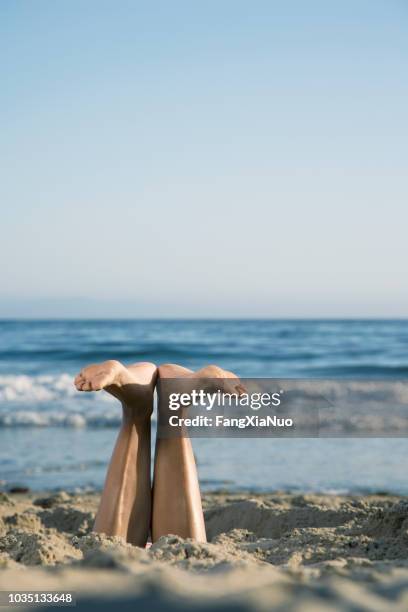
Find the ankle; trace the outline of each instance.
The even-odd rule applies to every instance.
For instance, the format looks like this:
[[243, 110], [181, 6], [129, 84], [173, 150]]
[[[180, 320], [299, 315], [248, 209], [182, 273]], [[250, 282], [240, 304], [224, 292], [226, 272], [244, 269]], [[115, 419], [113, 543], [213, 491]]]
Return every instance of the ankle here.
[[153, 404], [150, 406], [140, 406], [136, 407], [127, 405], [122, 402], [122, 420], [125, 425], [134, 425], [150, 423], [153, 410]]

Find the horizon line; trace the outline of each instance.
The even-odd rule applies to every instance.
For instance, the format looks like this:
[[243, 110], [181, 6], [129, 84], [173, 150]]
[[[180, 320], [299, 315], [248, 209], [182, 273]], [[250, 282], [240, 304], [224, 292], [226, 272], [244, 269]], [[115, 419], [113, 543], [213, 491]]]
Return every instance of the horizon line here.
[[186, 317], [145, 317], [141, 316], [135, 317], [90, 317], [86, 316], [82, 317], [78, 316], [68, 317], [9, 317], [0, 317], [0, 323], [7, 322], [58, 322], [81, 321], [98, 322], [114, 321], [123, 322], [130, 321], [163, 322], [193, 321], [200, 322], [223, 321], [227, 322], [256, 321], [263, 321], [314, 322], [318, 321], [339, 322], [345, 322], [349, 321], [360, 322], [374, 322], [378, 321], [397, 322], [403, 322], [408, 321], [408, 317], [367, 316], [363, 317], [359, 316], [355, 317], [351, 316], [339, 317], [326, 316], [286, 317], [274, 316], [276, 317], [259, 317], [255, 316], [239, 317], [219, 317], [215, 316], [205, 317], [184, 316]]

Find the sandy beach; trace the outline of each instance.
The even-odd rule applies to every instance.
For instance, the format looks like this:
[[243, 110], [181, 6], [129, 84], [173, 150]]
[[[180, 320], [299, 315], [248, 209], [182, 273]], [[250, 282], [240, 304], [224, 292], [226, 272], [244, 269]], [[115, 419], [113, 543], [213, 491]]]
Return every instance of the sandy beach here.
[[202, 544], [172, 536], [163, 537], [147, 550], [134, 547], [120, 540], [91, 533], [94, 515], [99, 499], [99, 494], [61, 494], [0, 494], [0, 590], [62, 590], [76, 592], [77, 608], [111, 609], [115, 600], [120, 599], [124, 609], [149, 604], [150, 609], [233, 610], [381, 610], [388, 611], [408, 609], [408, 499], [384, 495], [367, 496], [294, 495], [279, 492], [262, 495], [215, 493], [204, 495], [205, 517], [209, 543]]

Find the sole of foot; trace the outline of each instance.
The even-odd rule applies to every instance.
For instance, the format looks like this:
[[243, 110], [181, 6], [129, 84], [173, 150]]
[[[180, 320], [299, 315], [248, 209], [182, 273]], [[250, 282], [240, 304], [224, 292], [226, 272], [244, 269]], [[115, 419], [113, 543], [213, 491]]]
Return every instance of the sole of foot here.
[[118, 399], [124, 404], [131, 407], [141, 403], [152, 402], [157, 370], [156, 366], [152, 363], [144, 362], [137, 363], [127, 367], [118, 361], [114, 360], [110, 360], [97, 364], [92, 364], [82, 369], [76, 377], [74, 381], [75, 386], [78, 391], [87, 392], [92, 392], [104, 390]]

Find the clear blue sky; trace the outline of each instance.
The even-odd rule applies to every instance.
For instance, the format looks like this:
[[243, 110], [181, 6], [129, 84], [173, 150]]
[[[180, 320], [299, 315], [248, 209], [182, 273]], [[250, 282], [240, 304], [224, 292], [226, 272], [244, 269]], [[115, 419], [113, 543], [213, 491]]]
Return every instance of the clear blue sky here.
[[0, 316], [157, 316], [366, 317], [408, 315], [408, 288], [406, 270], [408, 258], [408, 3], [404, 0], [192, 1], [0, 0], [0, 119], [1, 285]]

